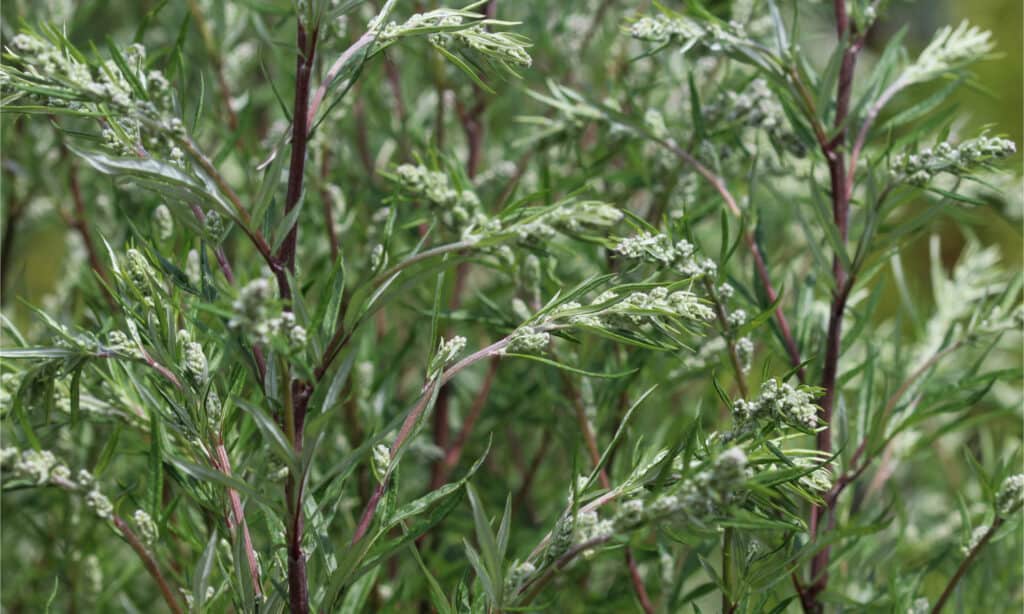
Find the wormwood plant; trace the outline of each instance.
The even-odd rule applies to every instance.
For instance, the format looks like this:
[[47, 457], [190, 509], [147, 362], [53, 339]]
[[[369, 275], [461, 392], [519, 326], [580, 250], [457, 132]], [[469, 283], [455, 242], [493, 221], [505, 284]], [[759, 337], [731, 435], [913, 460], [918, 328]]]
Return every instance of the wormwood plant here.
[[[1019, 611], [1022, 603], [1021, 338], [1020, 212], [998, 213], [991, 192], [1014, 181], [996, 168], [1016, 147], [993, 128], [973, 132], [950, 96], [997, 47], [990, 34], [966, 23], [941, 29], [925, 44], [911, 44], [878, 0], [689, 2], [477, 2], [461, 8], [434, 8], [423, 2], [303, 0], [78, 3], [74, 9], [4, 1], [2, 87], [4, 179], [2, 398], [3, 603], [10, 610], [223, 612], [498, 611], [621, 612]], [[976, 230], [979, 217], [1016, 228], [1008, 254]], [[40, 265], [60, 260], [56, 279], [41, 281]]]

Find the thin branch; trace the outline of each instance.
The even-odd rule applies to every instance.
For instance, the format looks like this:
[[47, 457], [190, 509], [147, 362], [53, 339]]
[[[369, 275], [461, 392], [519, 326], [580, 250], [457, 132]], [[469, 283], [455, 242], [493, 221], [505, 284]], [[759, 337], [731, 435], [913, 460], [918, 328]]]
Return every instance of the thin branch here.
[[[705, 166], [690, 153], [671, 140], [654, 139], [661, 145], [686, 162], [712, 186], [722, 197], [731, 213], [738, 218], [742, 217], [742, 212], [733, 196], [722, 179]], [[752, 233], [748, 231], [744, 235], [744, 240], [753, 258], [758, 277], [769, 303], [775, 303], [778, 297], [773, 285], [763, 256]], [[789, 356], [791, 366], [796, 367], [798, 376], [802, 382], [806, 380], [799, 349], [781, 306], [776, 306], [775, 315], [783, 342]]]
[[[836, 88], [836, 100], [834, 121], [835, 137], [821, 147], [829, 170], [833, 217], [839, 239], [838, 249], [844, 249], [848, 238], [850, 200], [849, 196], [852, 192], [853, 175], [847, 175], [843, 152], [846, 142], [846, 124], [850, 106], [857, 57], [864, 43], [864, 37], [857, 34], [855, 23], [850, 21], [845, 0], [833, 0], [833, 6], [838, 44], [844, 46]], [[832, 446], [831, 419], [837, 396], [837, 380], [842, 342], [842, 327], [846, 305], [854, 280], [853, 271], [847, 271], [838, 252], [834, 255], [832, 271], [835, 290], [830, 308], [821, 385], [825, 392], [821, 402], [821, 420], [824, 426], [817, 434], [817, 450], [831, 454]], [[804, 610], [818, 612], [823, 608], [817, 597], [828, 588], [830, 547], [826, 546], [812, 558], [810, 574], [813, 583], [804, 594]], [[809, 525], [812, 539], [816, 537], [825, 508], [816, 505], [811, 508]]]
[[740, 396], [745, 399], [749, 397], [748, 389], [746, 381], [746, 374], [743, 369], [736, 347], [733, 330], [729, 322], [725, 307], [709, 278], [705, 277], [703, 281], [707, 294], [712, 297], [713, 309], [722, 331], [722, 335], [726, 342], [731, 364], [733, 368]]
[[[944, 357], [956, 351], [966, 343], [963, 339], [935, 353], [912, 373], [889, 398], [879, 417], [880, 423], [885, 421], [894, 410], [899, 402], [912, 386]], [[826, 500], [831, 506], [846, 487], [860, 477], [869, 465], [873, 463], [879, 453], [868, 454], [858, 466], [857, 462], [867, 450], [868, 439], [866, 435], [856, 449], [850, 460], [850, 466], [855, 467], [838, 479]]]
[[142, 561], [144, 567], [157, 584], [164, 599], [173, 614], [182, 614], [183, 611], [167, 581], [164, 577], [151, 553], [147, 549], [130, 527], [121, 517], [115, 515], [111, 518], [115, 526]]
[[[500, 354], [510, 341], [509, 336], [493, 343], [457, 362], [442, 373], [427, 381], [417, 403], [405, 418], [390, 448], [390, 458], [393, 464], [405, 442], [409, 438], [424, 412], [428, 409], [431, 400], [439, 388], [448, 382], [462, 370], [479, 361]], [[390, 468], [378, 485], [363, 511], [350, 544], [355, 545], [364, 537], [371, 525], [379, 503], [388, 485], [391, 472]]]
[[[75, 210], [74, 217], [66, 216], [65, 220], [79, 235], [83, 242], [91, 268], [105, 282], [110, 283], [110, 278], [100, 260], [96, 249], [89, 232], [87, 214], [77, 175], [77, 167], [72, 159], [69, 165], [69, 186]], [[100, 284], [102, 295], [112, 311], [117, 311], [119, 308], [116, 302], [109, 292], [105, 284]]]
[[[304, 120], [304, 125], [310, 131], [315, 125], [314, 120], [327, 91], [344, 67], [356, 53], [361, 51], [375, 40], [377, 36], [377, 30], [372, 28], [367, 31], [339, 56], [329, 69], [324, 78], [313, 95]], [[299, 121], [297, 117], [294, 121]]]
[[209, 159], [190, 138], [184, 137], [176, 141], [214, 182], [217, 187], [229, 200], [238, 218], [239, 226], [253, 244], [275, 276], [280, 287], [286, 289], [289, 285], [288, 278], [282, 266], [275, 260], [270, 246], [260, 230], [254, 227], [251, 216], [238, 195]]
[[[859, 157], [866, 143], [867, 137], [873, 124], [882, 110], [906, 85], [902, 78], [899, 78], [884, 91], [868, 111], [851, 150], [849, 166], [847, 173], [848, 177], [854, 178]], [[849, 200], [852, 196], [853, 183], [852, 179], [847, 185], [846, 199]]]
[[500, 362], [500, 356], [492, 356], [484, 380], [464, 421], [462, 429], [454, 442], [447, 451], [442, 461], [435, 465], [435, 474], [432, 478], [431, 489], [436, 489], [443, 485], [452, 471], [458, 464], [465, 446], [485, 405], [495, 378]]
[[[592, 462], [595, 468], [599, 466], [601, 458], [596, 437], [587, 418], [581, 394], [565, 371], [560, 371], [561, 376], [568, 395], [573, 404], [577, 421]], [[639, 572], [631, 549], [628, 545], [625, 549], [625, 556], [632, 586], [644, 611], [648, 614], [653, 614], [654, 609]], [[601, 468], [598, 476], [601, 486], [609, 492], [612, 488], [609, 476], [605, 468]]]
[[[317, 27], [308, 33], [301, 18], [297, 28], [297, 44], [299, 51], [296, 58], [296, 83], [294, 97], [291, 155], [286, 196], [284, 206], [284, 214], [286, 218], [297, 206], [302, 193], [309, 132], [308, 121], [309, 115], [302, 113], [309, 106], [310, 84], [318, 36]], [[294, 273], [299, 221], [295, 219], [278, 252], [276, 259], [286, 267], [290, 272]], [[289, 299], [290, 295], [285, 296], [282, 291], [282, 298]]]
[[[454, 243], [445, 244], [421, 251], [379, 274], [370, 282], [374, 288], [379, 288], [401, 272], [413, 265], [433, 257], [470, 248], [475, 244], [466, 240]], [[327, 371], [335, 358], [351, 338], [354, 331], [339, 325], [333, 334], [326, 347], [319, 363], [314, 372], [315, 379], [319, 381]], [[340, 311], [344, 312], [345, 306], [344, 300]]]
[[997, 516], [989, 529], [972, 549], [960, 565], [948, 583], [940, 597], [932, 609], [932, 614], [939, 614], [951, 596], [957, 585], [984, 547], [992, 538], [1004, 522], [1003, 517]]
[[611, 541], [612, 535], [605, 535], [596, 537], [576, 545], [571, 548], [557, 560], [546, 568], [543, 574], [520, 589], [520, 593], [524, 595], [522, 599], [522, 605], [527, 605], [538, 596], [541, 591], [552, 578], [578, 556], [584, 552]]
[[[261, 599], [262, 592], [261, 587], [259, 569], [248, 526], [245, 517], [239, 494], [233, 489], [229, 488], [228, 492], [233, 516], [229, 516], [228, 529], [232, 529], [236, 526], [240, 526], [243, 540], [243, 546], [246, 553], [248, 566], [257, 602]], [[222, 439], [216, 443], [216, 454], [214, 466], [228, 477], [232, 476], [231, 464]]]

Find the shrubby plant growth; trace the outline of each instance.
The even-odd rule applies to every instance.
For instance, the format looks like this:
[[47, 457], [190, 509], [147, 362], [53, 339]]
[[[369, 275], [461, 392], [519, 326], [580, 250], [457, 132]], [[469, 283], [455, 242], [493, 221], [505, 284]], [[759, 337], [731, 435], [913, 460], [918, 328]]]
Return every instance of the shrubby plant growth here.
[[[993, 128], [969, 133], [948, 96], [999, 48], [989, 33], [966, 23], [941, 29], [917, 52], [878, 0], [664, 3], [485, 1], [447, 9], [416, 2], [191, 0], [183, 3], [81, 3], [61, 15], [10, 1], [3, 29], [4, 301], [2, 357], [3, 601], [11, 611], [143, 609], [222, 612], [497, 611], [1015, 611], [1021, 607], [1021, 256], [969, 231], [967, 212], [1001, 216], [978, 192], [1013, 183], [1016, 145]], [[45, 297], [34, 291], [36, 263], [57, 257], [28, 239], [46, 231], [67, 247]], [[963, 239], [939, 232], [945, 220], [960, 222]]]

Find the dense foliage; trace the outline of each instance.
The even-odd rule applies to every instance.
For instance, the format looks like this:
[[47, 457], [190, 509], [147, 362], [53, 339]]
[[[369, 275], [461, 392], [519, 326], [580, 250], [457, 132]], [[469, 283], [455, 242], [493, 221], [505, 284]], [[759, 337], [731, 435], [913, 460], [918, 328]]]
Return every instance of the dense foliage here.
[[[993, 35], [964, 21], [915, 46], [881, 0], [686, 2], [479, 2], [460, 8], [352, 0], [24, 3], [6, 0], [0, 89], [3, 133], [2, 548], [2, 602], [7, 611], [497, 611], [622, 612], [1019, 611], [1024, 602], [1021, 347], [1020, 184], [1015, 144], [994, 126], [975, 131], [954, 97], [978, 62], [999, 60]], [[1007, 230], [1009, 240], [974, 230], [978, 219]]]

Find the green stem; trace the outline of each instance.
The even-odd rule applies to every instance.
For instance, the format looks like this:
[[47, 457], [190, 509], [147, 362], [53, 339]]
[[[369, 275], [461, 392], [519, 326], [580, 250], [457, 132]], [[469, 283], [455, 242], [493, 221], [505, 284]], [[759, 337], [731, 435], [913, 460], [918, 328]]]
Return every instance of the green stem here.
[[733, 591], [732, 555], [733, 545], [733, 530], [730, 526], [724, 529], [722, 545], [722, 577], [723, 581], [722, 604], [722, 612], [727, 613], [733, 611], [733, 605], [731, 599], [731, 595]]

